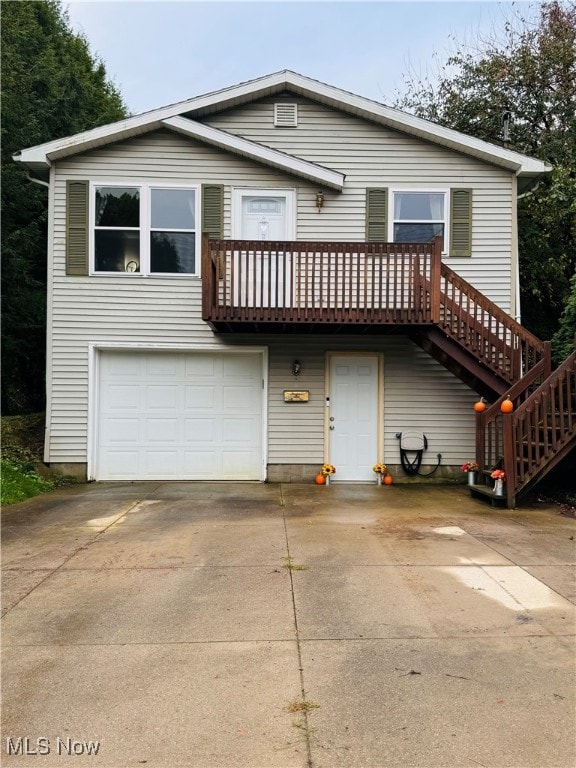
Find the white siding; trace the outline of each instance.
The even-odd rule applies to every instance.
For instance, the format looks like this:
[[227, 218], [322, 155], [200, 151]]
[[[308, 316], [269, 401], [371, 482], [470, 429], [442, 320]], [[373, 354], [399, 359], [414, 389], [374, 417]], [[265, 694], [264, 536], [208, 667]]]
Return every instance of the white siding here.
[[[53, 264], [49, 329], [52, 360], [48, 369], [49, 393], [48, 462], [85, 462], [87, 458], [88, 386], [88, 343], [93, 342], [199, 345], [271, 344], [269, 427], [269, 463], [302, 463], [322, 461], [324, 433], [324, 351], [330, 349], [369, 348], [385, 352], [385, 399], [386, 461], [398, 456], [395, 432], [413, 428], [427, 432], [433, 453], [442, 452], [446, 464], [472, 458], [473, 421], [469, 407], [473, 397], [468, 389], [413, 345], [394, 337], [377, 343], [352, 338], [322, 343], [308, 339], [282, 344], [256, 336], [232, 339], [215, 336], [201, 318], [201, 284], [199, 278], [147, 278], [139, 276], [65, 277], [65, 188], [67, 179], [143, 182], [155, 180], [179, 183], [224, 183], [225, 237], [231, 236], [231, 191], [234, 186], [288, 187], [296, 189], [298, 240], [364, 240], [365, 187], [404, 185], [422, 186], [471, 186], [474, 206], [473, 258], [449, 260], [449, 265], [507, 309], [510, 302], [511, 198], [513, 178], [506, 172], [298, 98], [299, 110], [298, 129], [273, 128], [273, 100], [211, 118], [206, 122], [346, 173], [344, 193], [325, 191], [325, 206], [319, 214], [315, 206], [316, 185], [166, 131], [158, 131], [59, 162], [55, 170]], [[295, 355], [303, 361], [304, 371], [298, 386], [311, 389], [312, 400], [307, 406], [289, 406], [282, 401], [282, 390], [294, 385], [288, 366]]]

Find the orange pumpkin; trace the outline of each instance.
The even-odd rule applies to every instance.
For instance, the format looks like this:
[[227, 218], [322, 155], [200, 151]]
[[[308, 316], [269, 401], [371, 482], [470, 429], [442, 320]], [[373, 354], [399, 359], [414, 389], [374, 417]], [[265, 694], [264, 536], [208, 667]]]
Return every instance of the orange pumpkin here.
[[501, 404], [500, 408], [502, 413], [506, 413], [507, 414], [512, 412], [514, 408], [513, 402], [508, 398], [506, 398]]
[[486, 405], [482, 398], [481, 400], [475, 403], [474, 406], [474, 411], [478, 413], [482, 412], [486, 409]]
[[326, 480], [325, 476], [320, 473], [316, 475], [315, 479], [315, 483], [319, 485], [323, 485], [326, 484]]
[[386, 485], [390, 485], [393, 483], [393, 479], [391, 475], [387, 474], [384, 478], [384, 484]]

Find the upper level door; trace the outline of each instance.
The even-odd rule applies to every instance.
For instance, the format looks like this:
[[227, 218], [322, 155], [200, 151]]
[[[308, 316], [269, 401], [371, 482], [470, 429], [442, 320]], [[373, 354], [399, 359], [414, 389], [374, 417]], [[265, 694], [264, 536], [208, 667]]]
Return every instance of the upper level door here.
[[[262, 251], [246, 251], [238, 254], [233, 268], [236, 276], [233, 299], [235, 306], [290, 306], [293, 299], [293, 284], [294, 266], [291, 252], [287, 253], [281, 248], [263, 246]], [[233, 239], [256, 241], [283, 241], [295, 239], [295, 191], [290, 189], [268, 189], [238, 188], [233, 191]]]

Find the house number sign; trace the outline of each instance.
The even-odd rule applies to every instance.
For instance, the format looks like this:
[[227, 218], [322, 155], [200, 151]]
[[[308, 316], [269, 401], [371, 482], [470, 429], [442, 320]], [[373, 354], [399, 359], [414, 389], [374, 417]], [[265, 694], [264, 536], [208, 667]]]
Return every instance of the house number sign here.
[[284, 402], [309, 402], [309, 391], [290, 391], [284, 390]]

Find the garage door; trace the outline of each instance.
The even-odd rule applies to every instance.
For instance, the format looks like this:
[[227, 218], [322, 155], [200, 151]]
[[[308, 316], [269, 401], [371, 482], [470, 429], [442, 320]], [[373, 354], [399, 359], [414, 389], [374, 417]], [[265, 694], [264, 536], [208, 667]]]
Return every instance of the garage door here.
[[206, 353], [179, 353], [106, 351], [100, 357], [99, 411], [95, 475], [99, 480], [140, 479], [188, 480], [209, 479], [261, 480], [263, 470], [262, 375], [263, 363], [262, 354]]

